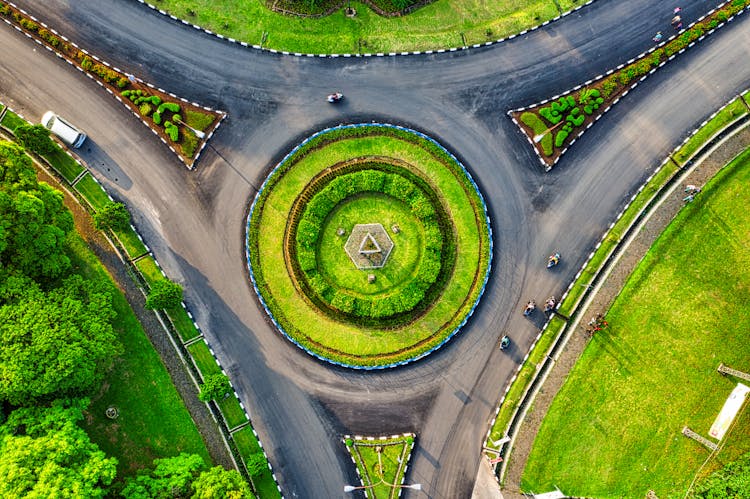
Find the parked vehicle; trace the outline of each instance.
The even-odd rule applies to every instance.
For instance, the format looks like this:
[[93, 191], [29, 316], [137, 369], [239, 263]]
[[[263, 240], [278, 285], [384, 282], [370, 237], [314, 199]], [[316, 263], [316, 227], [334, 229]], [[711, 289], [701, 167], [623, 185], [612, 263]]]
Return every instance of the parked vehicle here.
[[47, 111], [42, 117], [41, 124], [48, 129], [60, 139], [65, 144], [72, 148], [78, 148], [83, 144], [87, 137], [87, 135], [65, 120], [51, 111]]

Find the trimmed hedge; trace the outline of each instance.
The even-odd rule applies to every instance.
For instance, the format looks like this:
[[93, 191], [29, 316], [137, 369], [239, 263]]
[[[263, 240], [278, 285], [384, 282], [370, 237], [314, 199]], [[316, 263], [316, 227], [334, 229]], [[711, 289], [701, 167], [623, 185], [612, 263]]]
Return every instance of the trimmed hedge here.
[[[427, 295], [427, 291], [438, 279], [442, 265], [441, 258], [443, 245], [453, 238], [442, 238], [437, 211], [425, 192], [403, 175], [376, 169], [363, 169], [346, 174], [338, 175], [321, 187], [308, 203], [298, 224], [291, 223], [293, 229], [291, 240], [296, 241], [296, 257], [301, 274], [297, 277], [306, 282], [303, 289], [314, 302], [331, 308], [340, 315], [349, 315], [358, 318], [383, 319], [415, 309]], [[408, 206], [415, 217], [421, 221], [426, 234], [424, 250], [417, 272], [410, 282], [388, 295], [365, 296], [338, 288], [327, 280], [318, 272], [316, 254], [319, 248], [319, 239], [326, 218], [337, 205], [352, 197], [365, 192], [378, 192], [394, 198]]]

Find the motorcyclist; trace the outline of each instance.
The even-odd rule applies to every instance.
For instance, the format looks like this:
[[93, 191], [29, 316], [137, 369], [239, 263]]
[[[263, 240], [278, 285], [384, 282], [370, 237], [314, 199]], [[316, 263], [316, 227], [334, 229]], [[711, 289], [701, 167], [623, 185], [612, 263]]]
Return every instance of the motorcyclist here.
[[526, 305], [524, 312], [523, 311], [524, 316], [529, 316], [533, 311], [536, 307], [536, 304], [534, 300], [530, 300]]
[[559, 262], [560, 258], [560, 254], [557, 252], [555, 253], [549, 257], [548, 262], [548, 267], [552, 267], [557, 265]]

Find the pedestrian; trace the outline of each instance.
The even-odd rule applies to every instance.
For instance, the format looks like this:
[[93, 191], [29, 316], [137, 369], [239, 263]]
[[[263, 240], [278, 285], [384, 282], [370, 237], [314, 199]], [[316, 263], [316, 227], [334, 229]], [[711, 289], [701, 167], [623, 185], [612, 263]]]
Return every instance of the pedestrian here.
[[696, 186], [692, 184], [688, 184], [685, 188], [685, 192], [687, 193], [691, 193], [696, 190], [697, 190], [697, 188]]
[[693, 194], [691, 194], [682, 199], [684, 202], [688, 203], [694, 200], [695, 195]]
[[681, 10], [681, 8], [680, 7], [676, 7], [674, 10], [674, 14], [678, 14]]

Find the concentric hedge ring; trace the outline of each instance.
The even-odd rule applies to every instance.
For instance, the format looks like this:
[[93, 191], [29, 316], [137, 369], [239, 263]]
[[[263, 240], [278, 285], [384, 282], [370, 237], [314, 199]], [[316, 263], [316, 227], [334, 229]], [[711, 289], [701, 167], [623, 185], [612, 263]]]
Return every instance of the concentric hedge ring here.
[[[481, 297], [490, 269], [492, 243], [486, 208], [478, 188], [461, 164], [434, 140], [411, 130], [387, 125], [346, 125], [317, 133], [287, 155], [268, 176], [249, 210], [247, 230], [247, 256], [250, 275], [264, 308], [280, 331], [298, 346], [320, 359], [348, 367], [370, 369], [389, 367], [416, 360], [445, 344], [465, 323]], [[375, 231], [392, 251], [384, 266], [362, 270], [365, 265], [354, 266], [350, 243], [344, 235], [359, 227]], [[350, 235], [356, 244], [362, 232]], [[364, 246], [359, 246], [361, 260]]]

